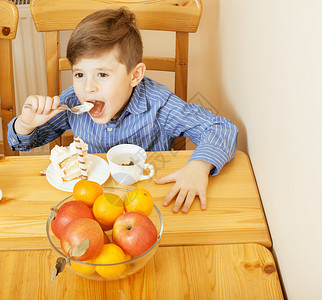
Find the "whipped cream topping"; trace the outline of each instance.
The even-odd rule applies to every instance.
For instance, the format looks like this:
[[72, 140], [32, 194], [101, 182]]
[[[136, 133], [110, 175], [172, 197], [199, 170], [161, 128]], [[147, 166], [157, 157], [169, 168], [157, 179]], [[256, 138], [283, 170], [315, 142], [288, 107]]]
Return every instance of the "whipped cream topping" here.
[[89, 102], [84, 102], [84, 104], [82, 105], [80, 110], [78, 111], [83, 112], [87, 112], [91, 110], [94, 106], [94, 104]]
[[[56, 145], [51, 151], [51, 154], [50, 159], [54, 164], [58, 164], [63, 161], [67, 158], [75, 154], [77, 154], [76, 144], [77, 143], [73, 142], [67, 147], [61, 146]], [[81, 147], [83, 151], [87, 151], [88, 150], [88, 146], [80, 138], [80, 141]]]

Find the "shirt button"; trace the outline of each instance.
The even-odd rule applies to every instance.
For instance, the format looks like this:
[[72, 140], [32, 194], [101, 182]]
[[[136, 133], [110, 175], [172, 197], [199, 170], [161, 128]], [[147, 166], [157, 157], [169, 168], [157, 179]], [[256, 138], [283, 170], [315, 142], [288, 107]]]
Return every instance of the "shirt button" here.
[[107, 128], [107, 129], [109, 132], [113, 130], [113, 128]]

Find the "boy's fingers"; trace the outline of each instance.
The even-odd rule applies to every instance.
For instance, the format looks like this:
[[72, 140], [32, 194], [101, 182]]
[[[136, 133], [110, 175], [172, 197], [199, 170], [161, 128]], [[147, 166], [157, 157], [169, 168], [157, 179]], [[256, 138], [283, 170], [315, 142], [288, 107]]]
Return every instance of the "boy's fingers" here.
[[46, 114], [50, 115], [52, 117], [61, 111], [54, 111], [58, 106], [60, 102], [60, 100], [58, 96], [50, 97], [47, 96], [45, 99], [45, 104], [44, 108], [43, 113]]
[[179, 190], [179, 186], [178, 188], [175, 184], [170, 190], [164, 199], [163, 204], [164, 206], [168, 206], [174, 197], [178, 194]]
[[49, 97], [46, 97], [46, 100], [44, 106], [43, 113], [46, 114], [50, 114], [52, 108], [53, 102], [54, 101], [53, 98]]
[[60, 99], [59, 96], [54, 96], [53, 99], [52, 109], [56, 109], [60, 103]]
[[[56, 110], [60, 103], [60, 98], [58, 96], [54, 96], [52, 99], [52, 101], [51, 110], [49, 116], [50, 114], [50, 118], [51, 118], [60, 113], [64, 111], [60, 110]], [[67, 105], [63, 105], [66, 106], [67, 108]]]
[[181, 189], [177, 197], [173, 207], [172, 211], [177, 213], [180, 209], [180, 208], [182, 205], [182, 204], [185, 200], [187, 193], [187, 191]]
[[36, 113], [39, 114], [43, 114], [45, 108], [46, 102], [44, 97], [42, 96], [40, 96], [36, 95], [36, 100], [37, 106]]
[[38, 109], [39, 105], [37, 96], [29, 96], [26, 101], [25, 104], [30, 105], [31, 105], [31, 108], [26, 108], [27, 111], [32, 111], [30, 112], [36, 113]]
[[47, 114], [52, 110], [56, 109], [59, 106], [60, 102], [60, 98], [57, 96], [52, 97], [37, 95], [32, 95], [27, 98], [25, 104], [30, 105], [33, 107], [31, 108], [27, 108], [37, 113], [42, 114], [42, 113]]
[[207, 209], [207, 205], [206, 205], [207, 203], [206, 192], [203, 192], [199, 193], [199, 195], [201, 208], [202, 210], [206, 210]]
[[155, 183], [159, 184], [163, 184], [173, 182], [175, 181], [175, 177], [174, 179], [173, 174], [169, 174], [169, 175], [164, 176], [160, 178], [156, 178], [154, 179]]
[[56, 115], [64, 111], [60, 110], [52, 110], [48, 116], [49, 116], [49, 120], [50, 119]]
[[186, 198], [185, 202], [181, 210], [183, 213], [187, 213], [189, 210], [195, 198], [196, 194], [196, 192], [190, 190], [187, 195]]

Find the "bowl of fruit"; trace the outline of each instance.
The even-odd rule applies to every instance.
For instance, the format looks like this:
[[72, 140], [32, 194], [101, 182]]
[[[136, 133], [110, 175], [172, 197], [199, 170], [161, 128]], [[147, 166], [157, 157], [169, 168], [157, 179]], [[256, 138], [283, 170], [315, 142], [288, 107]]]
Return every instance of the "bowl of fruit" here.
[[151, 259], [157, 250], [163, 231], [163, 221], [160, 211], [154, 203], [151, 195], [147, 190], [140, 188], [128, 188], [102, 187], [97, 183], [86, 180], [81, 180], [74, 187], [73, 194], [61, 201], [52, 208], [46, 224], [46, 231], [49, 242], [57, 255], [56, 265], [53, 272], [52, 280], [63, 270], [65, 265], [78, 275], [92, 280], [103, 281], [108, 281], [121, 279], [135, 273], [145, 266], [147, 262]]

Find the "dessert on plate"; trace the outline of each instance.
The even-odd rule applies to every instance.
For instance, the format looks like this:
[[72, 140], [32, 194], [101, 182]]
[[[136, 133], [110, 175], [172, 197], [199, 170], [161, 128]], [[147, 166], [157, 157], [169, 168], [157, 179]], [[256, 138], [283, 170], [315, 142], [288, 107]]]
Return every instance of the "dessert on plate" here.
[[70, 145], [66, 147], [57, 145], [51, 150], [51, 154], [50, 159], [52, 163], [57, 176], [57, 180], [61, 183], [72, 180], [81, 178], [84, 179], [88, 179], [88, 175], [90, 170], [90, 165], [87, 154], [88, 149], [88, 145], [80, 138], [76, 136], [73, 141]]

